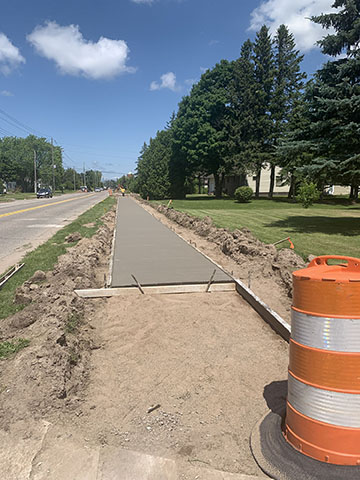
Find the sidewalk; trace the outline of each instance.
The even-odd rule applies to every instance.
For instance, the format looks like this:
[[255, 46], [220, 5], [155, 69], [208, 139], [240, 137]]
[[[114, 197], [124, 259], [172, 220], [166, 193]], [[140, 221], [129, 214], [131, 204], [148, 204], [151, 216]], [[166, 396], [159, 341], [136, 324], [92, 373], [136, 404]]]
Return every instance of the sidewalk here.
[[158, 285], [207, 284], [215, 269], [214, 283], [233, 281], [229, 276], [196, 250], [152, 216], [133, 200], [128, 197], [120, 197], [118, 201], [118, 209], [111, 287], [125, 287], [134, 285], [133, 274], [142, 286]]

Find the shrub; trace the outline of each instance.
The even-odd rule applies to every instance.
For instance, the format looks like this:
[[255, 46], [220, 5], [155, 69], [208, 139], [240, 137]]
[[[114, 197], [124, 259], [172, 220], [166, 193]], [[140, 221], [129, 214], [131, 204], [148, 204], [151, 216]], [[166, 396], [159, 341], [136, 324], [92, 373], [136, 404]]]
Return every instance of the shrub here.
[[305, 181], [301, 185], [299, 189], [299, 192], [296, 198], [298, 202], [300, 202], [304, 208], [308, 208], [316, 201], [320, 198], [320, 193], [315, 184], [311, 182], [309, 183]]
[[234, 195], [236, 200], [241, 203], [248, 203], [251, 199], [253, 195], [253, 191], [251, 187], [246, 186], [242, 186], [242, 187], [237, 188]]

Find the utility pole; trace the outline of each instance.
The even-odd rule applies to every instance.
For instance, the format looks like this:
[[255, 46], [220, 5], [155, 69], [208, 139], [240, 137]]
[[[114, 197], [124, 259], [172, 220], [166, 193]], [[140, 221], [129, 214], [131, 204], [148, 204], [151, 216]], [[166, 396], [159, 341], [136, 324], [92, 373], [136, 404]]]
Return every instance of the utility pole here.
[[75, 166], [73, 169], [73, 175], [74, 187], [74, 191], [76, 191], [76, 177]]
[[83, 185], [86, 186], [86, 182], [85, 169], [85, 161], [83, 164], [83, 183], [84, 181]]
[[36, 195], [37, 193], [37, 172], [36, 163], [37, 157], [35, 149], [34, 151], [34, 191]]
[[51, 148], [52, 164], [52, 168], [53, 186], [53, 191], [55, 194], [55, 181], [54, 158], [53, 137], [52, 139], [51, 137]]

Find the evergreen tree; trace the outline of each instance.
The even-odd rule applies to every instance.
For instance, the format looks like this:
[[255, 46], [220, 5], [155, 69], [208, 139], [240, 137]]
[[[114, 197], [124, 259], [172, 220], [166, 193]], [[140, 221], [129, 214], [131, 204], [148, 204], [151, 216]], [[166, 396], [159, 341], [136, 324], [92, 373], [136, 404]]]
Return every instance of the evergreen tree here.
[[242, 45], [240, 56], [234, 63], [234, 71], [232, 81], [230, 85], [231, 93], [231, 107], [233, 111], [231, 118], [232, 120], [230, 127], [231, 135], [230, 139], [233, 153], [234, 165], [234, 169], [237, 174], [245, 174], [251, 167], [251, 158], [256, 139], [254, 134], [255, 128], [255, 120], [254, 111], [256, 99], [256, 90], [254, 66], [252, 61], [253, 49], [252, 41], [248, 40]]
[[158, 199], [168, 198], [170, 194], [169, 167], [171, 152], [172, 130], [168, 128], [157, 132], [156, 137], [150, 141], [148, 146], [145, 142], [140, 154], [137, 167], [137, 188], [140, 194], [143, 198]]
[[254, 64], [255, 93], [254, 114], [254, 147], [252, 157], [253, 167], [256, 174], [256, 189], [255, 196], [259, 198], [260, 188], [261, 171], [265, 161], [269, 161], [273, 151], [273, 140], [274, 136], [273, 123], [270, 109], [274, 82], [274, 58], [272, 48], [272, 43], [268, 28], [264, 25], [257, 34], [254, 46], [253, 58]]
[[332, 6], [338, 10], [334, 13], [324, 14], [312, 18], [312, 20], [326, 28], [334, 28], [334, 33], [328, 35], [318, 42], [324, 54], [336, 57], [340, 54], [345, 54], [345, 58], [336, 59], [327, 63], [316, 74], [313, 82], [309, 85], [307, 98], [309, 115], [311, 122], [311, 128], [308, 132], [307, 138], [312, 142], [316, 161], [308, 168], [310, 175], [318, 175], [327, 176], [327, 182], [335, 182], [351, 186], [351, 198], [358, 198], [358, 190], [360, 182], [360, 137], [359, 133], [360, 125], [360, 0], [336, 0]]
[[[301, 96], [301, 91], [304, 85], [302, 80], [307, 76], [301, 72], [300, 67], [303, 57], [296, 48], [295, 40], [293, 35], [284, 24], [278, 28], [274, 41], [275, 52], [274, 59], [274, 89], [271, 101], [271, 110], [273, 122], [274, 134], [274, 145], [277, 146], [286, 135], [292, 120], [296, 117], [295, 112], [295, 108], [299, 103]], [[281, 160], [275, 149], [275, 154], [271, 163], [271, 173], [269, 193], [269, 197], [272, 197], [275, 184], [275, 166], [281, 164]]]

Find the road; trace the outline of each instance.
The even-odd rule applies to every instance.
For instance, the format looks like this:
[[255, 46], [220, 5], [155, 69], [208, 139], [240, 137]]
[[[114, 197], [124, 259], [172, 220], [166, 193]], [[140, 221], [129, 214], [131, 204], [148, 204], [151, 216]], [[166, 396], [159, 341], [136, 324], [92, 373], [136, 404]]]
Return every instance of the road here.
[[68, 194], [48, 199], [19, 200], [9, 203], [0, 203], [0, 274], [20, 260], [26, 252], [30, 251], [47, 240], [58, 230], [71, 222], [88, 209], [108, 196], [108, 192], [100, 192], [98, 193], [84, 193]]

